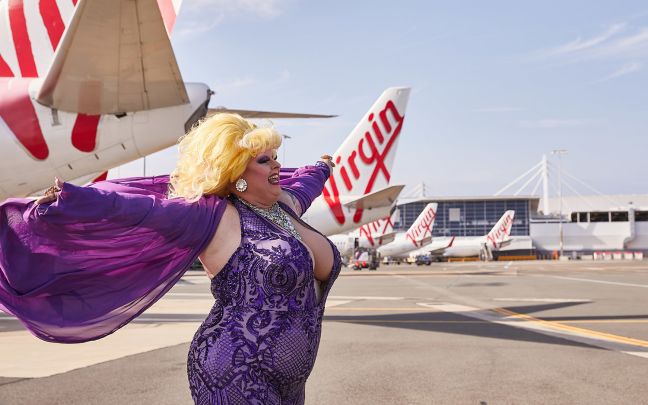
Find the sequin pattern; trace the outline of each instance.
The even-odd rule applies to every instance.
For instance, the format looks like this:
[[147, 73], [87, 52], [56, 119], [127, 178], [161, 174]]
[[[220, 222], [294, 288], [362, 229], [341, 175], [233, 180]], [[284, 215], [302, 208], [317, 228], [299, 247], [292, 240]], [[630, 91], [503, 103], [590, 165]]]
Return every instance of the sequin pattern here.
[[318, 349], [325, 301], [332, 284], [339, 274], [341, 263], [338, 251], [330, 244], [334, 253], [334, 266], [329, 280], [321, 285], [322, 295], [318, 303], [316, 296], [311, 256], [305, 246], [286, 231], [260, 217], [238, 200], [233, 200], [241, 220], [241, 243], [225, 266], [212, 281], [211, 289], [215, 302], [209, 314], [196, 333], [190, 346], [187, 365], [191, 394], [196, 404], [304, 404], [305, 382], [313, 367]]

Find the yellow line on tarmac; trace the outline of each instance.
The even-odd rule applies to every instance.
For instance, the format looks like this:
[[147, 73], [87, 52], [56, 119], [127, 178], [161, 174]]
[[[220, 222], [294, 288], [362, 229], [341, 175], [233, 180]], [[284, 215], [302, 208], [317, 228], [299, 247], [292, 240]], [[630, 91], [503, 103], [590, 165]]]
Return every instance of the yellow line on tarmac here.
[[628, 344], [648, 348], [648, 341], [637, 339], [606, 333], [596, 331], [562, 324], [557, 322], [548, 321], [540, 319], [527, 315], [518, 313], [502, 308], [494, 308], [493, 310], [501, 314], [507, 315], [507, 316], [528, 321], [539, 323], [554, 329], [576, 333], [587, 336], [597, 338], [602, 338], [620, 343]]
[[369, 307], [349, 307], [333, 306], [335, 307], [326, 308], [326, 312], [331, 311], [408, 311], [431, 312], [436, 312], [429, 309], [430, 308], [412, 307], [405, 307], [397, 308], [389, 307], [391, 308]]
[[340, 322], [345, 323], [380, 323], [378, 324], [387, 323], [402, 323], [425, 324], [480, 324], [491, 323], [487, 321], [452, 321], [418, 320], [363, 320], [365, 319], [348, 320], [328, 319], [324, 318], [324, 321]]
[[637, 323], [648, 323], [648, 319], [601, 319], [597, 320], [563, 320], [559, 323], [598, 323], [602, 324], [609, 323], [630, 323], [628, 324]]

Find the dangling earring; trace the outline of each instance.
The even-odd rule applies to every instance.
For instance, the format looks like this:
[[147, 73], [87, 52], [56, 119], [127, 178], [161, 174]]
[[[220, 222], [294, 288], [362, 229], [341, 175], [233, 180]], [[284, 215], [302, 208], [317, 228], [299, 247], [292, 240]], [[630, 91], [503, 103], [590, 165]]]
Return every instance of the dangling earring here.
[[247, 190], [247, 181], [242, 178], [241, 178], [236, 181], [235, 186], [236, 190], [240, 192], [243, 192]]

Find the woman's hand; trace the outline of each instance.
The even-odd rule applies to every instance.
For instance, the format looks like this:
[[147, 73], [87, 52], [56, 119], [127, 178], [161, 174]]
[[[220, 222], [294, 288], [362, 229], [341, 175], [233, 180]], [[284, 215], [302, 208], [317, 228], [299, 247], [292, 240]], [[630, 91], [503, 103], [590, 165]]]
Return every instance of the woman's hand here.
[[330, 155], [326, 154], [325, 154], [321, 156], [322, 161], [326, 163], [331, 169], [335, 167], [335, 163], [331, 160], [333, 159]]
[[55, 186], [50, 187], [45, 191], [44, 195], [37, 199], [36, 202], [37, 205], [54, 201], [58, 198], [58, 194], [60, 193], [63, 183], [57, 178], [55, 178]]

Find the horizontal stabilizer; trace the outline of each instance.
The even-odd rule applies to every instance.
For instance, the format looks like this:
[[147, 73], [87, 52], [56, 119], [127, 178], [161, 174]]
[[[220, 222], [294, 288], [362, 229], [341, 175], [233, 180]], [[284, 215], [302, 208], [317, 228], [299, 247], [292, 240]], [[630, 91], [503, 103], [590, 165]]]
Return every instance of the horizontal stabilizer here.
[[132, 112], [186, 104], [189, 100], [161, 13], [156, 0], [83, 0], [78, 3], [72, 19], [63, 36], [36, 98], [39, 103], [59, 110], [93, 115]]
[[220, 113], [232, 113], [237, 114], [245, 118], [259, 119], [264, 118], [268, 119], [293, 118], [330, 118], [337, 117], [337, 115], [306, 114], [302, 113], [271, 112], [269, 111], [244, 110], [236, 109], [230, 109], [223, 107], [219, 107], [217, 108], [209, 108], [207, 115], [208, 117]]
[[391, 206], [397, 198], [404, 186], [405, 185], [392, 185], [394, 186], [389, 186], [380, 190], [363, 196], [357, 199], [345, 203], [344, 206], [348, 208], [363, 209], [369, 209], [388, 206]]

